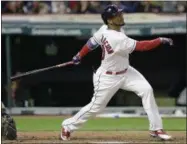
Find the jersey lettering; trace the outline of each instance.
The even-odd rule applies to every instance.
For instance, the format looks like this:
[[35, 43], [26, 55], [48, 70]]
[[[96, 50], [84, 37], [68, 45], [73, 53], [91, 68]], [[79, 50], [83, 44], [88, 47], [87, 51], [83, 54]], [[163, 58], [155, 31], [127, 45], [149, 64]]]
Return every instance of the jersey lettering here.
[[102, 58], [101, 59], [103, 60], [105, 56], [105, 50], [103, 46], [101, 46], [102, 50]]
[[102, 46], [101, 44], [102, 50], [102, 59], [104, 59], [105, 53], [105, 49], [107, 53], [110, 54], [114, 52], [112, 48], [104, 36], [102, 36], [101, 40]]

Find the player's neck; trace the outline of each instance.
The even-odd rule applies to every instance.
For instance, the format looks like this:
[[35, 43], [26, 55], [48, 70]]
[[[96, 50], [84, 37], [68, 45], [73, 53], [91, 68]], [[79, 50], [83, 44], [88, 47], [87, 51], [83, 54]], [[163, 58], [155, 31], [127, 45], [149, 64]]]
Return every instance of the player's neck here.
[[121, 26], [109, 25], [108, 24], [108, 29], [113, 29], [111, 30], [119, 31], [120, 33]]

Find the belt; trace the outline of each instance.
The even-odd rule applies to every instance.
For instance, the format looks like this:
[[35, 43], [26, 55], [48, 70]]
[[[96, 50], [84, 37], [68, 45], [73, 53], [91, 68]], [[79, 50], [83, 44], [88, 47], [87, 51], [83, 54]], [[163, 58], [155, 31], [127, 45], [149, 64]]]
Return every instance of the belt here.
[[125, 70], [119, 71], [118, 72], [106, 71], [106, 74], [113, 75], [117, 75], [126, 73], [127, 69], [127, 67]]

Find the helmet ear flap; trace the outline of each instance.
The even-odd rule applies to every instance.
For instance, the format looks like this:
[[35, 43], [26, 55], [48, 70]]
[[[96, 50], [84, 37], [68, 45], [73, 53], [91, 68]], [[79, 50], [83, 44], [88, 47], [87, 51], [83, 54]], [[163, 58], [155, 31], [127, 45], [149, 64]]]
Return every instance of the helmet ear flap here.
[[107, 19], [104, 13], [103, 12], [101, 16], [103, 21], [106, 25], [108, 24]]

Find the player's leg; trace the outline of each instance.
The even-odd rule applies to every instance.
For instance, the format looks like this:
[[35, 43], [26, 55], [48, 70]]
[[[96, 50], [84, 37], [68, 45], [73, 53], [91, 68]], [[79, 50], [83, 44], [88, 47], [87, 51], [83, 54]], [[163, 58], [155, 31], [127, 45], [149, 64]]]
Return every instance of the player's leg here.
[[[144, 76], [137, 71], [137, 70], [132, 67], [128, 67], [130, 68], [127, 71], [126, 76], [122, 89], [129, 91], [132, 91], [136, 93], [142, 99], [142, 103], [143, 107], [146, 112], [147, 113], [150, 125], [149, 127], [150, 131], [158, 132], [162, 133], [159, 131], [163, 129], [162, 120], [158, 110], [158, 107], [155, 100], [152, 87], [151, 86], [148, 82], [144, 77]], [[164, 138], [168, 139], [171, 138], [167, 135], [163, 135]]]
[[178, 99], [177, 100], [177, 104], [181, 106], [186, 106], [187, 105], [186, 101], [187, 102], [186, 100], [187, 96], [187, 88], [184, 88], [180, 94], [179, 95]]
[[[65, 130], [69, 132], [69, 134], [75, 130], [79, 128], [84, 123], [92, 116], [94, 116], [100, 112], [105, 108], [109, 101], [116, 92], [121, 86], [122, 84], [122, 78], [118, 76], [113, 76], [102, 73], [96, 72], [98, 73], [94, 74], [94, 94], [92, 99], [90, 103], [85, 106], [76, 114], [72, 117], [63, 121], [62, 126]], [[61, 139], [65, 140], [64, 138]], [[81, 99], [81, 96], [80, 97]]]

